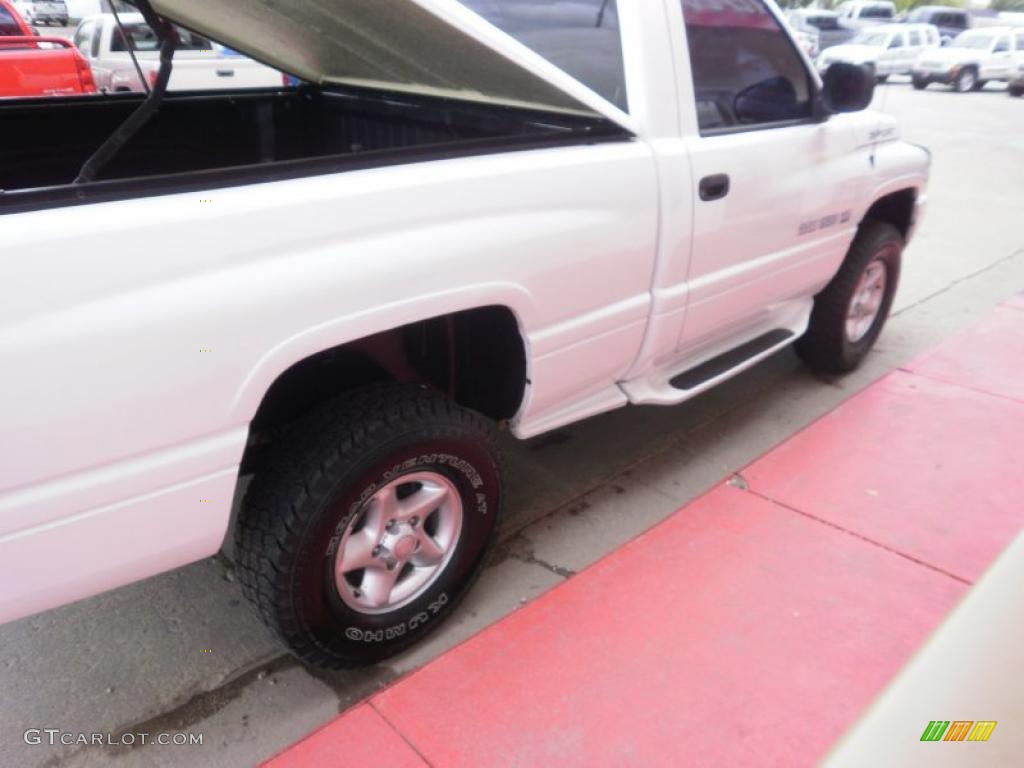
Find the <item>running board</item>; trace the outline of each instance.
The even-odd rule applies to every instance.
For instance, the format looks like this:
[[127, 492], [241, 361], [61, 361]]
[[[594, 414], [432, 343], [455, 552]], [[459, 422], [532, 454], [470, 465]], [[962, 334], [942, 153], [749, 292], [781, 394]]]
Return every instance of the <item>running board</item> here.
[[779, 328], [772, 330], [697, 365], [678, 372], [669, 371], [647, 378], [621, 382], [620, 386], [633, 404], [674, 405], [692, 398], [752, 366], [793, 342], [806, 327], [806, 321], [796, 330]]
[[735, 369], [741, 369], [744, 363], [749, 363], [755, 359], [759, 359], [777, 348], [790, 342], [794, 336], [793, 332], [783, 329], [777, 329], [764, 334], [750, 341], [671, 378], [669, 382], [674, 388], [682, 390], [692, 390], [707, 382], [718, 378]]

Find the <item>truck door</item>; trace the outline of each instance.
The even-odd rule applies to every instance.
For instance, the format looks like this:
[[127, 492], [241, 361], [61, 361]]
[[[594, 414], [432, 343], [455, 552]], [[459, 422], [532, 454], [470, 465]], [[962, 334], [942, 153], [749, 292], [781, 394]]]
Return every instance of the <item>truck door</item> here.
[[877, 70], [881, 74], [887, 75], [899, 71], [906, 54], [907, 47], [903, 32], [897, 30], [892, 33], [885, 48], [880, 52]]
[[787, 33], [762, 0], [682, 0], [694, 90], [697, 134], [687, 139], [696, 194], [686, 321], [678, 344], [681, 354], [729, 338], [790, 311], [794, 317], [809, 307], [808, 296], [824, 285], [842, 260], [856, 224], [851, 220], [857, 177], [865, 172], [852, 153], [852, 132], [842, 119], [819, 120], [814, 117], [815, 82]]
[[1005, 79], [1009, 76], [1013, 62], [1013, 41], [1009, 34], [1000, 34], [992, 47], [991, 53], [982, 60], [979, 76], [981, 80]]

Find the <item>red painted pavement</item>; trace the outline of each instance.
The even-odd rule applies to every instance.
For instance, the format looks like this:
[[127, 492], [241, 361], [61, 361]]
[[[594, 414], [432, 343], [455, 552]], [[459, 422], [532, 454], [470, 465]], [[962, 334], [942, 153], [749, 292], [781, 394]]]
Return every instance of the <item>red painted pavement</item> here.
[[343, 766], [385, 768], [423, 768], [427, 766], [414, 751], [369, 704], [363, 703], [349, 710], [342, 716], [330, 722], [301, 741], [271, 764], [277, 766], [307, 766], [311, 768], [329, 768]]
[[814, 764], [869, 703], [1024, 523], [1023, 439], [1024, 303], [1017, 298], [927, 355], [873, 385], [742, 471], [750, 490], [721, 485], [591, 567], [345, 714], [270, 762], [273, 768], [300, 766], [528, 766], [553, 764], [589, 766], [801, 766]]
[[1020, 331], [1024, 323], [1024, 297], [1017, 308], [1006, 305], [999, 307], [976, 323], [954, 336], [934, 350], [921, 356], [906, 367], [911, 372], [939, 380], [973, 388], [986, 393], [999, 395], [1024, 403], [1024, 334]]
[[1021, 472], [1024, 462], [1024, 405], [970, 389], [903, 372], [895, 372], [868, 388], [749, 467], [743, 474], [753, 491], [803, 511], [969, 581], [975, 581], [1024, 523]]

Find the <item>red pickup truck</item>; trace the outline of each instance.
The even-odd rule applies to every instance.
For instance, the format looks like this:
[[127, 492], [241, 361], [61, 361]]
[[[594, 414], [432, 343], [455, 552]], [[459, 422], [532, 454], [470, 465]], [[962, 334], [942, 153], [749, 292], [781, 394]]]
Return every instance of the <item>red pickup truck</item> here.
[[0, 98], [84, 94], [97, 92], [90, 66], [80, 52], [68, 41], [61, 38], [36, 36], [7, 0], [0, 0]]

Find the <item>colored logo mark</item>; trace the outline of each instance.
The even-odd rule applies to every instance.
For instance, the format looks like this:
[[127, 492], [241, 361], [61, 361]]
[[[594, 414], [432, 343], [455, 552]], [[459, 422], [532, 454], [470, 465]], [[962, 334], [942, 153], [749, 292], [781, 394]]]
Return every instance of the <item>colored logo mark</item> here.
[[998, 721], [930, 721], [920, 739], [922, 741], [987, 741]]

